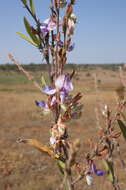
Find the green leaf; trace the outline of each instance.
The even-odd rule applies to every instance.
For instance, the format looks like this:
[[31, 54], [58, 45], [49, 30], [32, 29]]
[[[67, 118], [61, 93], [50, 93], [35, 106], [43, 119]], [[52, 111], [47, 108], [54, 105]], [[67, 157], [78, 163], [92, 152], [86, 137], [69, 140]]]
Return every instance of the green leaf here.
[[125, 140], [126, 140], [126, 126], [121, 120], [117, 120], [121, 131]]
[[113, 163], [114, 162], [103, 159], [103, 163], [105, 167], [107, 177], [113, 184], [114, 180], [114, 174]]
[[35, 10], [33, 2], [33, 0], [29, 0], [30, 5], [30, 9], [33, 15], [35, 15]]
[[30, 38], [19, 32], [16, 32], [19, 36], [27, 41], [33, 45], [36, 46], [36, 45], [31, 38]]
[[63, 161], [59, 160], [58, 159], [57, 164], [59, 169], [62, 175], [63, 173], [64, 175], [65, 163]]
[[24, 23], [26, 30], [28, 33], [30, 37], [31, 37], [35, 44], [39, 46], [40, 45], [40, 41], [39, 40], [36, 36], [36, 35], [32, 33], [31, 27], [26, 18], [24, 16]]

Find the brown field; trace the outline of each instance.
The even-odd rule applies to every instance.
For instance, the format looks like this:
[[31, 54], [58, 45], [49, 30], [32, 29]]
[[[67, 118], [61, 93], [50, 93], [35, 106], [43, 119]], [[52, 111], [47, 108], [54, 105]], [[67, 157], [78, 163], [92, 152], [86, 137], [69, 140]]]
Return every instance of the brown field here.
[[[33, 148], [25, 145], [16, 143], [16, 139], [20, 137], [29, 138], [33, 138], [38, 140], [45, 144], [48, 144], [49, 134], [49, 130], [52, 119], [47, 116], [42, 116], [39, 109], [34, 103], [35, 100], [40, 100], [47, 97], [41, 94], [32, 84], [0, 83], [0, 154], [0, 190], [56, 190], [61, 181], [61, 177], [56, 164], [54, 160], [52, 160]], [[76, 89], [72, 93], [81, 91], [83, 94], [82, 102], [84, 105], [82, 117], [78, 120], [73, 120], [68, 123], [69, 129], [69, 135], [71, 139], [80, 138], [81, 144], [80, 152], [78, 154], [78, 159], [84, 159], [85, 153], [89, 151], [87, 142], [89, 138], [96, 140], [98, 131], [95, 110], [99, 104], [103, 105], [106, 104], [110, 105], [113, 110], [116, 109], [117, 101], [116, 89], [121, 88], [121, 84], [118, 71], [112, 71], [99, 68], [92, 70], [78, 71], [73, 82]], [[85, 180], [83, 180], [77, 185], [76, 190], [111, 190], [112, 188], [111, 184], [107, 181], [105, 176], [103, 177], [95, 177], [94, 183], [93, 187], [87, 186]], [[119, 178], [121, 189], [122, 190], [126, 189], [126, 174], [120, 166], [119, 160], [116, 160], [117, 168], [117, 174]], [[123, 139], [119, 138], [122, 145], [121, 150], [123, 153], [124, 160], [126, 160], [126, 145]], [[98, 93], [94, 87], [94, 79], [93, 77], [96, 72], [97, 77]], [[101, 119], [100, 124], [104, 127], [104, 123]], [[103, 167], [101, 162], [101, 167]]]

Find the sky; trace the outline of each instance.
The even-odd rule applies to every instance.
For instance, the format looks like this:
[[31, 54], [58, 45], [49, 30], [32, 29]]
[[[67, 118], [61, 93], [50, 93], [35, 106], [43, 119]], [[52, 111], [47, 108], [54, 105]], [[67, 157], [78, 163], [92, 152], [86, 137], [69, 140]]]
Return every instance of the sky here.
[[[75, 33], [73, 37], [73, 42], [75, 42], [75, 48], [73, 52], [69, 53], [68, 62], [81, 63], [126, 63], [126, 0], [76, 0], [76, 4], [74, 7], [74, 11], [77, 17], [78, 22], [76, 26]], [[2, 0], [0, 4], [0, 64], [9, 62], [7, 55], [8, 53], [12, 53], [19, 62], [25, 63], [29, 63], [33, 62], [37, 63], [41, 63], [42, 58], [38, 50], [33, 46], [28, 43], [17, 35], [16, 32], [21, 32], [26, 34], [25, 29], [23, 22], [23, 17], [25, 16], [30, 19], [30, 22], [33, 23], [25, 9], [24, 9], [20, 0]], [[49, 16], [49, 8], [48, 10], [50, 0], [34, 0], [37, 14], [42, 22]]]

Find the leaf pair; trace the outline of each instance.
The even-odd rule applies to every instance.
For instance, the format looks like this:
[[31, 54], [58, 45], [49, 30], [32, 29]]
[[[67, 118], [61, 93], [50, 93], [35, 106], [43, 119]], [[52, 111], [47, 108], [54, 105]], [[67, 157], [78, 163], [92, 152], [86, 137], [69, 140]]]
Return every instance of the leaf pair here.
[[40, 41], [36, 35], [32, 32], [32, 28], [29, 23], [27, 19], [26, 18], [25, 16], [24, 18], [24, 23], [26, 30], [30, 37], [28, 37], [23, 34], [19, 32], [17, 32], [18, 35], [33, 45], [37, 47], [38, 46], [39, 48], [40, 42]]
[[[33, 31], [32, 28], [29, 23], [27, 19], [24, 17], [24, 23], [26, 30], [30, 37], [27, 36], [19, 32], [16, 33], [20, 36], [20, 37], [24, 39], [33, 45], [37, 47], [41, 46], [40, 45], [40, 41], [39, 39]], [[35, 9], [33, 4], [33, 0], [21, 0], [22, 2], [29, 11], [34, 18], [35, 16]], [[27, 2], [29, 1], [29, 8]]]

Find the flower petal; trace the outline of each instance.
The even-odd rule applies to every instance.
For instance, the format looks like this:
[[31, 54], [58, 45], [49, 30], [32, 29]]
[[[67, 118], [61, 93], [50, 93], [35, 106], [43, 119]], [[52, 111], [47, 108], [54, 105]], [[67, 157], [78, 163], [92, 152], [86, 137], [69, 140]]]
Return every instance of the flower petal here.
[[60, 90], [60, 99], [61, 103], [63, 103], [65, 99], [66, 92], [62, 90], [61, 92]]
[[55, 104], [56, 104], [56, 97], [54, 95], [51, 100], [50, 106], [51, 104], [51, 106]]
[[52, 31], [56, 29], [56, 23], [53, 22], [51, 18], [49, 18], [45, 20], [44, 23], [47, 24], [47, 29], [50, 31]]
[[46, 85], [42, 87], [43, 92], [49, 95], [52, 95], [56, 93], [56, 89], [50, 86]]
[[54, 137], [50, 137], [50, 144], [53, 145], [56, 143], [56, 139]]
[[92, 162], [91, 167], [91, 173], [95, 173], [96, 171], [96, 164], [95, 166], [94, 162]]
[[41, 100], [43, 101], [35, 101], [36, 105], [40, 107], [47, 108], [48, 108], [47, 102], [46, 104], [45, 101]]
[[106, 173], [102, 170], [98, 169], [96, 171], [95, 169], [95, 174], [98, 176], [102, 176]]
[[63, 90], [66, 90], [67, 92], [73, 90], [73, 86], [71, 81], [70, 78], [69, 74], [65, 74], [67, 75], [61, 75], [56, 79], [55, 84], [56, 88]]
[[71, 76], [67, 75], [66, 74], [64, 83], [63, 87], [66, 91], [70, 91], [73, 90], [73, 86], [71, 80], [70, 81], [70, 77]]
[[63, 42], [60, 40], [57, 42], [59, 47], [63, 47]]
[[40, 34], [43, 39], [47, 34], [49, 31], [47, 27], [49, 26], [45, 23], [42, 23], [40, 26], [41, 33]]
[[74, 49], [75, 45], [75, 43], [71, 44], [70, 44], [67, 50], [69, 52], [70, 52]]

